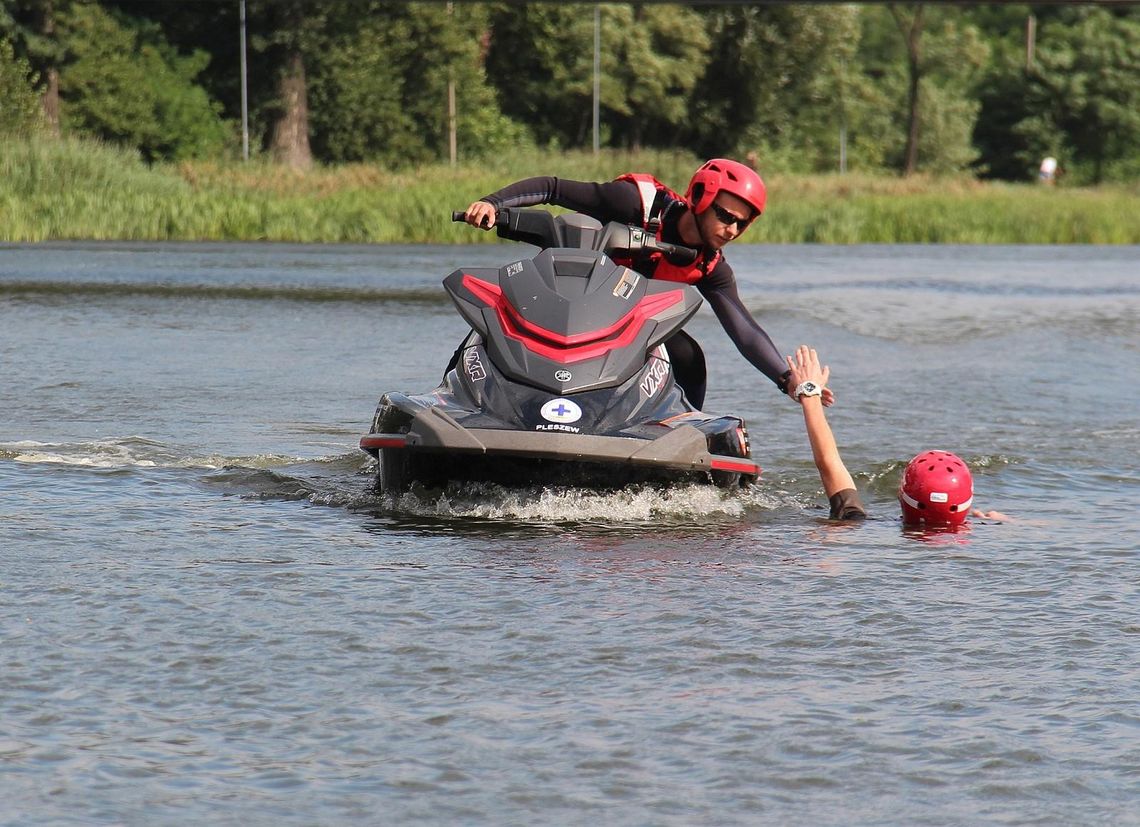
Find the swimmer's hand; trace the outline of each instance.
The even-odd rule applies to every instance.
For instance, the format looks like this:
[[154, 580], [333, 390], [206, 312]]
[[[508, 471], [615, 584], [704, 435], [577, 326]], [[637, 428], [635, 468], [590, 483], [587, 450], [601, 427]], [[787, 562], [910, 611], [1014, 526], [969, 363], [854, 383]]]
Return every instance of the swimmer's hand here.
[[993, 520], [1001, 522], [1009, 522], [1013, 519], [1000, 512], [994, 510], [988, 511], [983, 511], [980, 509], [973, 509], [970, 513], [973, 517]]

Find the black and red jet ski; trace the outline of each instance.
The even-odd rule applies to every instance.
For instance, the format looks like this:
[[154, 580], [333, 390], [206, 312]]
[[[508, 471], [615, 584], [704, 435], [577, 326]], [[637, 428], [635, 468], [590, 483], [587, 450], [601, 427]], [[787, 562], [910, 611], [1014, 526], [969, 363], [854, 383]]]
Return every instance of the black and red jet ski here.
[[661, 242], [645, 230], [617, 223], [603, 224], [583, 214], [554, 215], [541, 209], [502, 209], [496, 218], [497, 235], [541, 248], [533, 258], [518, 258], [499, 268], [457, 269], [442, 284], [470, 328], [437, 389], [425, 394], [386, 393], [380, 399], [369, 434], [360, 439], [360, 448], [378, 458], [377, 487], [384, 493], [399, 493], [416, 482], [436, 488], [451, 480], [478, 480], [510, 485], [539, 484], [612, 488], [640, 482], [708, 482], [725, 487], [751, 484], [762, 471], [751, 455], [744, 420], [733, 416], [714, 416], [693, 408], [676, 383], [664, 343], [693, 316], [702, 301], [696, 290], [682, 283], [651, 280], [614, 261], [659, 251], [681, 264], [694, 259], [694, 250]]

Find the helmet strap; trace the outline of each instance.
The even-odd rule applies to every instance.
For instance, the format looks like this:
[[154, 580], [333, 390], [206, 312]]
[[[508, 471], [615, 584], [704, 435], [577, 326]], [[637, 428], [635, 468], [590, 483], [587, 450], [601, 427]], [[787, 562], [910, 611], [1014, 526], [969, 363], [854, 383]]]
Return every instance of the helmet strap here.
[[683, 229], [684, 224], [688, 220], [693, 221], [693, 228], [697, 235], [699, 242], [702, 246], [707, 246], [708, 243], [700, 224], [697, 214], [693, 212], [691, 207], [686, 206], [684, 213], [678, 218], [678, 230], [681, 236], [682, 242], [689, 246], [692, 246], [691, 242], [686, 238]]

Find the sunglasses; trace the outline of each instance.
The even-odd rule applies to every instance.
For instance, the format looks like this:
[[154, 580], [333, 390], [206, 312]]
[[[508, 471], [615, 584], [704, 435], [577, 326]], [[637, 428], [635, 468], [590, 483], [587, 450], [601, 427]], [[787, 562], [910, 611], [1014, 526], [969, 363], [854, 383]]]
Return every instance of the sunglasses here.
[[743, 232], [753, 220], [751, 216], [743, 217], [738, 216], [714, 202], [711, 206], [712, 211], [719, 222], [729, 227], [735, 224], [740, 232]]

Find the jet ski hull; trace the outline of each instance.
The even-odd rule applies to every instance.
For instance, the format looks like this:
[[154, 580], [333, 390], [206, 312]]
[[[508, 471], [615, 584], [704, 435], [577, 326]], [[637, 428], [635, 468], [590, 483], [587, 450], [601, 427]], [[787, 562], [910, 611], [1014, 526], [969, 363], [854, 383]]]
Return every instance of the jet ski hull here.
[[586, 216], [500, 210], [500, 236], [540, 245], [540, 253], [499, 267], [455, 270], [443, 285], [470, 329], [434, 391], [424, 394], [387, 393], [380, 400], [369, 433], [360, 439], [360, 447], [379, 459], [377, 482], [383, 492], [399, 492], [416, 483], [437, 487], [450, 480], [485, 480], [509, 485], [542, 484], [613, 488], [637, 482], [707, 482], [727, 487], [750, 484], [761, 472], [751, 457], [744, 421], [734, 416], [714, 416], [693, 408], [676, 382], [665, 342], [679, 331], [700, 307], [700, 295], [685, 284], [652, 281], [615, 261], [614, 256], [661, 248], [654, 236], [621, 224], [602, 225]]

